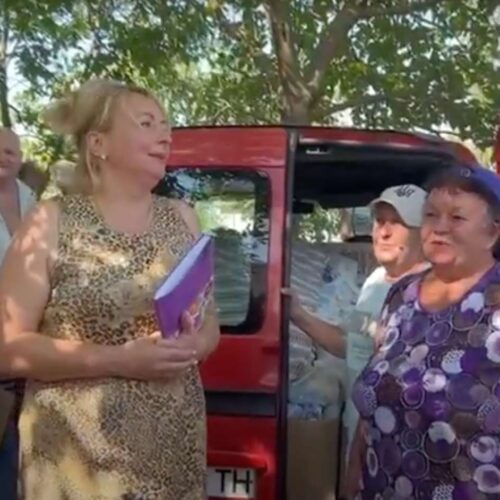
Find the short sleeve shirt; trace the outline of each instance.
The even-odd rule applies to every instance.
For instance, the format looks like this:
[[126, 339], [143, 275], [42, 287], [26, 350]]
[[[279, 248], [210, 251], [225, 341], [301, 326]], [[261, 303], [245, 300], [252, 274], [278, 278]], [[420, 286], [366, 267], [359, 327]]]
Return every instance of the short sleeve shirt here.
[[409, 499], [456, 500], [500, 499], [500, 264], [490, 269], [460, 301], [438, 312], [429, 312], [420, 306], [418, 299], [420, 284], [424, 273], [404, 278], [390, 290], [382, 312], [383, 342], [354, 384], [353, 401], [366, 425], [366, 451], [360, 496], [364, 499]]

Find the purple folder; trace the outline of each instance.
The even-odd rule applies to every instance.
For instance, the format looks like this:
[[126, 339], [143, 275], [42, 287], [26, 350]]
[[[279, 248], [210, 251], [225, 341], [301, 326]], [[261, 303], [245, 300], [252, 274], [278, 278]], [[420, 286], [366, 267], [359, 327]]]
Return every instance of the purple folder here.
[[168, 274], [155, 293], [154, 298], [155, 310], [162, 335], [166, 338], [175, 336], [180, 331], [182, 314], [187, 311], [192, 315], [197, 328], [202, 325], [207, 304], [210, 299], [214, 276], [214, 248], [212, 236], [203, 233], [189, 250], [182, 256]]

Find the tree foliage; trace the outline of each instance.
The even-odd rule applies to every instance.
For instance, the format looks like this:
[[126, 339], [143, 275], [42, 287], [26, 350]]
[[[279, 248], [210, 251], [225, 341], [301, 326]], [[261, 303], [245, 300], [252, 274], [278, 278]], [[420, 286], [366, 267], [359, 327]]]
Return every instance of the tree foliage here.
[[[391, 1], [271, 0], [260, 2], [239, 0], [228, 2], [217, 2], [217, 24], [212, 31], [218, 34], [219, 43], [212, 57], [216, 68], [231, 68], [220, 81], [219, 99], [207, 101], [206, 119], [217, 115], [217, 110], [228, 109], [223, 119], [228, 121], [236, 108], [239, 120], [265, 122], [271, 119], [294, 123], [336, 123], [340, 112], [349, 110], [355, 125], [371, 127], [420, 128], [430, 130], [447, 127], [482, 144], [490, 142], [500, 90], [498, 49], [499, 29], [494, 16], [499, 0], [456, 1], [436, 0]], [[238, 102], [247, 105], [258, 103], [250, 111], [229, 100], [234, 93], [238, 94]], [[220, 104], [224, 97], [227, 103], [224, 109]], [[218, 88], [210, 80], [208, 86]]]
[[[252, 123], [339, 123], [346, 113], [356, 126], [433, 130], [450, 129], [482, 147], [491, 143], [500, 93], [498, 45], [500, 0], [294, 0], [83, 0], [4, 0], [0, 9], [0, 104], [3, 124], [20, 123], [40, 139], [52, 158], [61, 154], [64, 145], [43, 132], [37, 120], [38, 109], [49, 99], [85, 79], [95, 75], [135, 81], [153, 89], [167, 104], [175, 123], [197, 124]], [[20, 77], [25, 85], [19, 90], [6, 78], [9, 73]]]

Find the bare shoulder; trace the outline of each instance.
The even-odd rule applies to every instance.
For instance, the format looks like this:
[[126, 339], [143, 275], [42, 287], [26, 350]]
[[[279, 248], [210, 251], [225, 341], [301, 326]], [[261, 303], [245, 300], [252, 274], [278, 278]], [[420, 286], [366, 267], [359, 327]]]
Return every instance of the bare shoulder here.
[[36, 331], [50, 294], [51, 285], [50, 274], [56, 260], [57, 250], [58, 221], [59, 207], [56, 201], [51, 200], [41, 202], [34, 206], [22, 221], [21, 225], [14, 236], [0, 268], [0, 333], [5, 338], [23, 331]]
[[195, 210], [186, 202], [182, 200], [174, 199], [168, 199], [171, 205], [180, 215], [188, 228], [193, 235], [198, 235], [200, 232], [200, 226], [198, 217]]
[[30, 210], [23, 220], [12, 240], [11, 248], [13, 252], [23, 254], [28, 253], [36, 249], [41, 252], [49, 254], [56, 250], [60, 208], [58, 200], [46, 200], [38, 203]]

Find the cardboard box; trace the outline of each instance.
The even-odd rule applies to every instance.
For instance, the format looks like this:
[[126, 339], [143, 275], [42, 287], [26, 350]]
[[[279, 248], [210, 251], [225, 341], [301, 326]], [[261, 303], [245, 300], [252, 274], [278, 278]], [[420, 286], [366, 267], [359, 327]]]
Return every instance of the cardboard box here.
[[341, 449], [339, 420], [305, 420], [290, 418], [288, 422], [288, 454], [287, 487], [287, 500], [338, 500], [337, 496]]

